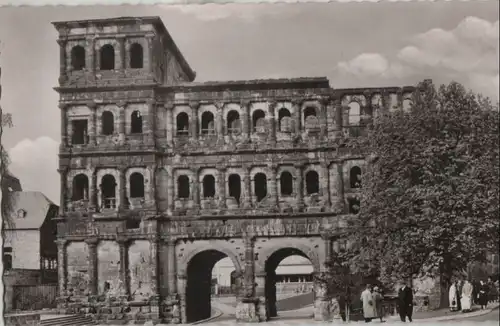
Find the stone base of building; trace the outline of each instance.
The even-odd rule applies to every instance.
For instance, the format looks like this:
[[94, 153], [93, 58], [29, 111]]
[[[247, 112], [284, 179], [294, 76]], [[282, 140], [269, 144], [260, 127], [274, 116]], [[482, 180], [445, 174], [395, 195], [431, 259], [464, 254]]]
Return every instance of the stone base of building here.
[[236, 311], [235, 316], [237, 322], [254, 323], [266, 320], [265, 319], [265, 316], [261, 316], [261, 311], [258, 299], [252, 299], [248, 300], [243, 300], [239, 302], [236, 307]]
[[331, 302], [326, 300], [315, 300], [314, 305], [314, 320], [317, 321], [329, 321], [332, 319], [331, 312]]
[[103, 298], [90, 296], [77, 298], [73, 297], [59, 298], [58, 307], [59, 314], [83, 314], [91, 317], [97, 324], [116, 325], [130, 324], [132, 321], [141, 324], [151, 320], [154, 324], [158, 324], [162, 322], [160, 315], [159, 305], [157, 300], [129, 301], [123, 298], [119, 299], [103, 300]]

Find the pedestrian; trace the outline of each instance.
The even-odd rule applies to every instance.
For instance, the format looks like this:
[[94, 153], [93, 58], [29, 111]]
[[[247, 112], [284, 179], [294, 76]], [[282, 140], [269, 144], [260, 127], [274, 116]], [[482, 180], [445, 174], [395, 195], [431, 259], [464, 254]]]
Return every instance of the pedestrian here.
[[371, 322], [372, 319], [375, 318], [375, 312], [374, 303], [371, 291], [371, 287], [370, 284], [367, 284], [365, 289], [362, 293], [361, 295], [361, 299], [363, 306], [363, 314], [365, 322]]
[[404, 283], [403, 282], [403, 286], [399, 289], [398, 294], [398, 306], [400, 317], [402, 322], [406, 322], [406, 318], [408, 318], [409, 322], [412, 322], [413, 302], [413, 292], [411, 288]]
[[488, 288], [486, 283], [482, 280], [480, 281], [480, 285], [478, 297], [479, 304], [481, 307], [481, 309], [485, 309], [487, 307], [488, 301]]
[[471, 283], [467, 280], [466, 279], [462, 288], [462, 293], [461, 304], [462, 312], [467, 312], [471, 311], [472, 299], [472, 294], [473, 288]]
[[492, 303], [496, 301], [498, 296], [497, 289], [491, 277], [488, 277], [488, 281], [487, 284], [489, 292], [488, 293], [488, 303]]
[[372, 295], [374, 303], [375, 317], [376, 317], [380, 318], [380, 322], [385, 322], [383, 319], [383, 297], [379, 288], [380, 287], [374, 286]]
[[457, 293], [455, 281], [454, 283], [453, 281], [449, 289], [449, 297], [450, 311], [456, 311], [457, 309]]
[[461, 280], [457, 280], [456, 287], [457, 305], [457, 310], [460, 311], [462, 310], [461, 303], [462, 288], [463, 284]]

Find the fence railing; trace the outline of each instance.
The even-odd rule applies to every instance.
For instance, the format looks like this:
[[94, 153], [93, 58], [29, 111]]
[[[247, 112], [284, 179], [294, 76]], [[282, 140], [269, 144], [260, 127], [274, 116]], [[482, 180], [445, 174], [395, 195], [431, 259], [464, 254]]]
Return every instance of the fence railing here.
[[40, 310], [46, 308], [54, 308], [58, 305], [56, 303], [57, 291], [57, 283], [53, 284], [33, 285], [13, 285], [13, 310]]

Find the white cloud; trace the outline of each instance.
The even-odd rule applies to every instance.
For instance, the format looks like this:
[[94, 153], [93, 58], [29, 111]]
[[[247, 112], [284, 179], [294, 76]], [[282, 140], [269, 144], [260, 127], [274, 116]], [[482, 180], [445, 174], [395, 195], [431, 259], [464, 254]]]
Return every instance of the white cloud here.
[[10, 170], [14, 175], [20, 179], [23, 190], [30, 191], [40, 191], [57, 204], [59, 204], [59, 191], [60, 187], [59, 182], [60, 179], [57, 171], [58, 165], [58, 142], [49, 137], [43, 136], [34, 140], [28, 139], [22, 140], [9, 150], [11, 162]]
[[408, 45], [399, 50], [394, 61], [390, 61], [381, 54], [368, 53], [362, 54], [348, 61], [338, 63], [339, 71], [353, 75], [360, 79], [378, 76], [388, 79], [396, 79], [397, 83], [410, 76], [423, 76], [445, 82], [455, 80], [463, 83], [474, 91], [498, 99], [499, 48], [498, 44], [499, 30], [499, 22], [491, 22], [475, 17], [465, 17], [453, 30], [447, 30], [435, 28], [423, 33], [416, 35], [410, 40]]

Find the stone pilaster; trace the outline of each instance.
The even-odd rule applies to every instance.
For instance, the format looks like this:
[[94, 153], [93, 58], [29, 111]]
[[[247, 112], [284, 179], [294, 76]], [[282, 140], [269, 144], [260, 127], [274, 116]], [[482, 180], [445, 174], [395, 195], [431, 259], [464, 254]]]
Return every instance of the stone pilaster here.
[[224, 103], [218, 103], [216, 106], [217, 110], [216, 115], [216, 121], [215, 121], [217, 136], [217, 142], [220, 147], [224, 144], [224, 126], [223, 111]]
[[302, 164], [296, 164], [294, 165], [296, 172], [296, 177], [295, 188], [297, 208], [298, 212], [303, 211], [304, 207], [303, 186], [303, 168]]
[[127, 185], [126, 168], [121, 168], [120, 171], [120, 178], [118, 184], [119, 196], [117, 205], [121, 210], [128, 209], [127, 198], [128, 197], [127, 192]]
[[125, 143], [126, 131], [126, 110], [127, 102], [123, 101], [119, 102], [117, 105], [119, 109], [119, 139], [121, 143]]
[[150, 207], [154, 209], [155, 213], [159, 211], [159, 209], [158, 205], [159, 201], [157, 197], [157, 187], [161, 186], [157, 184], [158, 166], [154, 163], [151, 167], [150, 178], [150, 187], [149, 192], [148, 207]]
[[151, 272], [151, 291], [153, 296], [157, 298], [159, 294], [158, 291], [158, 256], [158, 238], [154, 236], [153, 236], [149, 238], [150, 248], [150, 258], [151, 264], [150, 268]]
[[56, 42], [58, 42], [60, 49], [60, 73], [59, 82], [60, 84], [64, 83], [67, 79], [67, 49], [66, 51], [67, 41], [64, 39], [60, 39]]
[[61, 131], [61, 147], [63, 148], [67, 146], [68, 144], [68, 138], [67, 117], [67, 104], [61, 103], [59, 105], [61, 117], [60, 127]]
[[149, 145], [154, 145], [155, 143], [156, 120], [156, 109], [155, 100], [151, 99], [147, 101], [148, 109], [147, 130], [147, 136], [146, 134], [148, 146]]
[[266, 273], [263, 271], [256, 271], [255, 276], [255, 294], [257, 301], [258, 299], [257, 312], [259, 317], [259, 321], [267, 321], [269, 318], [268, 313], [268, 309], [266, 299]]
[[336, 138], [340, 137], [342, 133], [343, 117], [343, 109], [342, 105], [341, 100], [338, 96], [335, 100], [334, 104], [335, 108], [335, 113], [334, 126], [333, 126], [335, 138]]
[[87, 106], [90, 110], [91, 111], [90, 118], [91, 120], [89, 124], [90, 124], [90, 129], [88, 133], [89, 138], [89, 142], [91, 146], [96, 146], [97, 144], [97, 105], [94, 101], [89, 101], [88, 103], [87, 101]]
[[194, 102], [190, 104], [192, 114], [191, 119], [191, 126], [190, 124], [191, 131], [191, 137], [194, 141], [198, 139], [198, 132], [199, 128], [198, 127], [199, 123], [198, 114], [199, 104], [198, 102]]
[[92, 74], [92, 76], [95, 71], [95, 58], [96, 54], [95, 47], [95, 37], [91, 37], [86, 40], [87, 48], [87, 52], [86, 50], [87, 56], [87, 63], [86, 61], [87, 68]]
[[322, 103], [321, 107], [320, 108], [320, 115], [319, 119], [320, 125], [320, 141], [324, 142], [325, 141], [327, 140], [328, 132], [327, 110], [327, 108], [330, 100], [329, 99], [325, 99]]
[[269, 121], [269, 132], [270, 132], [268, 140], [271, 145], [274, 145], [276, 142], [276, 128], [275, 109], [278, 103], [274, 102], [270, 102], [268, 107]]
[[236, 318], [238, 322], [260, 322], [258, 306], [258, 300], [255, 296], [255, 276], [254, 269], [255, 271], [254, 262], [254, 243], [255, 239], [250, 235], [244, 236], [245, 254], [245, 260], [243, 280], [243, 289], [242, 294], [236, 308]]
[[119, 68], [121, 72], [124, 72], [127, 67], [126, 57], [125, 40], [125, 36], [123, 35], [117, 35], [117, 39], [119, 47], [119, 52], [120, 64]]
[[173, 145], [173, 135], [174, 129], [173, 112], [173, 108], [174, 108], [173, 104], [169, 102], [164, 104], [164, 107], [166, 111], [166, 135], [167, 147], [172, 149]]
[[244, 176], [243, 175], [244, 186], [243, 207], [244, 208], [251, 208], [252, 206], [252, 198], [251, 193], [252, 195], [251, 185], [251, 181], [250, 172], [251, 168], [249, 167], [245, 167]]
[[218, 191], [219, 197], [218, 208], [221, 209], [225, 209], [226, 207], [226, 169], [225, 167], [221, 167], [218, 171]]
[[251, 131], [250, 114], [250, 102], [248, 101], [243, 101], [241, 102], [241, 106], [242, 112], [241, 121], [243, 137], [244, 141], [247, 142], [250, 140]]
[[97, 250], [98, 240], [97, 238], [86, 238], [85, 241], [87, 245], [88, 249], [89, 259], [88, 271], [89, 279], [89, 293], [92, 295], [98, 295], [98, 276], [97, 272], [98, 266], [98, 254]]
[[66, 296], [67, 276], [67, 239], [59, 239], [56, 241], [58, 250], [58, 266], [59, 296], [62, 297]]
[[172, 238], [167, 240], [167, 262], [168, 274], [167, 272], [168, 293], [172, 296], [177, 295], [177, 284], [176, 261], [175, 252], [176, 240]]
[[175, 182], [174, 175], [172, 167], [168, 166], [167, 165], [166, 171], [167, 169], [167, 186], [166, 184], [167, 190], [167, 213], [171, 215], [174, 210], [175, 190]]
[[326, 207], [331, 207], [330, 190], [329, 166], [328, 162], [325, 161], [321, 163], [322, 171], [322, 175], [323, 182], [320, 184], [322, 185], [323, 205]]
[[292, 102], [293, 108], [293, 112], [295, 133], [296, 135], [300, 135], [302, 130], [301, 121], [302, 112], [301, 111], [302, 101], [300, 100], [293, 100]]
[[193, 206], [195, 211], [198, 211], [200, 207], [200, 199], [199, 180], [199, 168], [197, 167], [192, 169], [193, 173], [192, 186], [192, 190]]
[[334, 174], [334, 177], [332, 181], [335, 189], [336, 194], [336, 198], [334, 203], [332, 203], [333, 208], [332, 206], [334, 212], [342, 213], [345, 211], [344, 194], [344, 190], [343, 169], [342, 162], [338, 162], [334, 168], [336, 170]]
[[146, 37], [148, 52], [148, 66], [149, 70], [153, 75], [155, 72], [154, 51], [154, 34], [147, 34]]
[[97, 211], [98, 209], [98, 202], [97, 175], [97, 171], [95, 168], [92, 172], [91, 183], [90, 196], [90, 207], [91, 211]]
[[116, 239], [119, 245], [120, 261], [120, 272], [119, 270], [120, 276], [121, 286], [122, 286], [120, 295], [124, 296], [128, 298], [130, 295], [130, 288], [129, 269], [128, 252], [128, 248], [129, 244], [125, 238]]
[[329, 321], [331, 318], [331, 298], [329, 294], [327, 282], [328, 272], [318, 272], [314, 274], [314, 289], [315, 293], [314, 310], [314, 320], [319, 321]]
[[271, 197], [270, 209], [275, 211], [279, 210], [279, 197], [277, 183], [277, 170], [278, 168], [276, 164], [273, 164], [268, 166], [269, 174], [270, 172], [269, 185], [269, 190]]
[[67, 181], [67, 172], [66, 168], [62, 168], [57, 171], [60, 173], [60, 207], [59, 209], [60, 215], [64, 215], [66, 211], [68, 198], [67, 197], [67, 190], [68, 186]]

